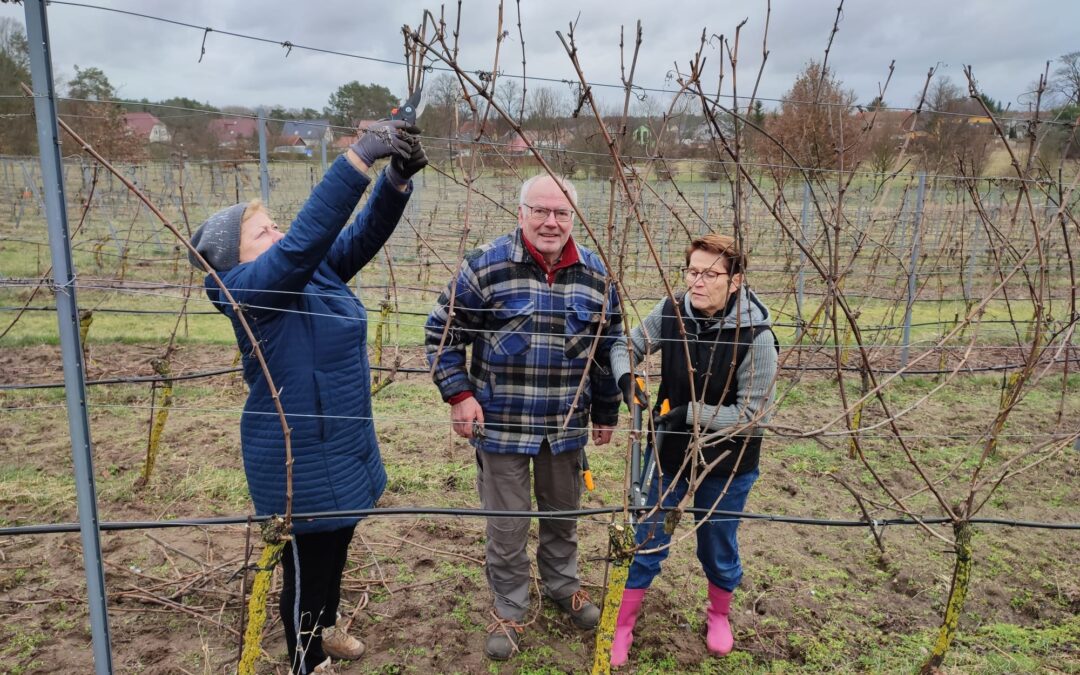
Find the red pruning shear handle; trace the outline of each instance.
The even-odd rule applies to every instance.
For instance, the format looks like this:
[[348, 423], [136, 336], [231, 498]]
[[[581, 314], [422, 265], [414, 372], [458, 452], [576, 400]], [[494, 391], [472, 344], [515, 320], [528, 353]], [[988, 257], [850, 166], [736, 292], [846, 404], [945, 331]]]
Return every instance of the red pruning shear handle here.
[[406, 122], [410, 125], [415, 125], [417, 120], [417, 109], [419, 105], [421, 97], [421, 89], [417, 89], [414, 93], [400, 105], [392, 109], [390, 119], [395, 120], [402, 120]]

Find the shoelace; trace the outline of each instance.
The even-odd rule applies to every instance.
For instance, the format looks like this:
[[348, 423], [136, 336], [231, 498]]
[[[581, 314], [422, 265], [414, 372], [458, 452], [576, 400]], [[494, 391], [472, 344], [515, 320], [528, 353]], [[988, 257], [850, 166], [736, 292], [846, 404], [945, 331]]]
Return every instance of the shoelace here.
[[588, 594], [584, 589], [580, 589], [571, 596], [571, 607], [573, 612], [580, 612], [584, 608], [586, 603], [590, 602], [590, 598]]
[[493, 608], [491, 615], [494, 621], [486, 626], [486, 632], [491, 633], [500, 630], [509, 638], [515, 652], [517, 650], [517, 642], [510, 633], [510, 629], [519, 634], [524, 633], [524, 626], [515, 621], [503, 618], [497, 615]]

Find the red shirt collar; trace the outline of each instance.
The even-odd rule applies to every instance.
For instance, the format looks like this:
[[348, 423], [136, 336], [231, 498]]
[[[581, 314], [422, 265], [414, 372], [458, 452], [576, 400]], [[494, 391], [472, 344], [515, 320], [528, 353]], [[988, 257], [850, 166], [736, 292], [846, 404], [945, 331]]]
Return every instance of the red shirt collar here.
[[550, 284], [553, 280], [554, 272], [568, 267], [579, 262], [580, 258], [572, 234], [564, 246], [559, 259], [554, 265], [549, 266], [545, 258], [523, 234], [521, 238], [525, 248], [544, 272], [548, 275]]

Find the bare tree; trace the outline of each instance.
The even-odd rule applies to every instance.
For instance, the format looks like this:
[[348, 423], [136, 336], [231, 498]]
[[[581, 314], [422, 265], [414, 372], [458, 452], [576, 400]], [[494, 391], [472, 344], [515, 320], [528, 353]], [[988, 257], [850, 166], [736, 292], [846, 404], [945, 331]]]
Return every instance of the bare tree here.
[[550, 129], [554, 123], [556, 119], [563, 117], [567, 111], [567, 103], [565, 99], [557, 90], [550, 87], [541, 87], [534, 90], [527, 105], [527, 127], [534, 129]]
[[[464, 119], [461, 108], [463, 104], [460, 85], [452, 75], [443, 73], [426, 82], [424, 95], [428, 102], [418, 122], [427, 136], [448, 140], [456, 135], [458, 120]], [[443, 146], [444, 141], [424, 141], [433, 150]]]
[[961, 89], [948, 76], [935, 80], [927, 96], [927, 110], [916, 132], [916, 151], [919, 155], [922, 168], [928, 171], [940, 173], [954, 172], [958, 175], [977, 176], [982, 174], [989, 156], [992, 133], [990, 122], [978, 101], [964, 95]]
[[518, 80], [511, 77], [501, 77], [496, 86], [495, 96], [502, 109], [512, 114], [521, 110], [522, 88]]
[[1074, 51], [1058, 57], [1057, 61], [1060, 65], [1054, 70], [1052, 82], [1052, 90], [1067, 96], [1069, 104], [1080, 105], [1080, 51]]
[[[785, 146], [802, 166], [812, 168], [833, 168], [839, 166], [842, 155], [848, 155], [853, 149], [853, 144], [858, 138], [859, 125], [854, 115], [855, 96], [853, 91], [844, 88], [841, 81], [819, 63], [811, 61], [797, 77], [790, 90], [785, 93], [779, 114], [773, 122], [772, 129], [780, 143]], [[854, 158], [848, 156], [844, 163], [854, 166]]]

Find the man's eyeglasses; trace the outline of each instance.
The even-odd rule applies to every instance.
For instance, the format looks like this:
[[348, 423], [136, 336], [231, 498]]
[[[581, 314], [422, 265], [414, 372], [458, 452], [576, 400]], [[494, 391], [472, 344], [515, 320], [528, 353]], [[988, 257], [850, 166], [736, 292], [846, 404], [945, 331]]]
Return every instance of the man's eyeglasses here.
[[728, 272], [721, 271], [713, 269], [700, 270], [686, 266], [682, 271], [687, 282], [691, 284], [695, 283], [701, 277], [706, 283], [710, 283], [714, 282], [723, 276], [729, 276]]
[[548, 219], [549, 215], [554, 214], [557, 222], [564, 223], [570, 222], [573, 216], [573, 211], [566, 209], [551, 209], [543, 207], [532, 206], [527, 204], [522, 204], [526, 209], [530, 219], [536, 222], [544, 222]]

